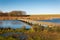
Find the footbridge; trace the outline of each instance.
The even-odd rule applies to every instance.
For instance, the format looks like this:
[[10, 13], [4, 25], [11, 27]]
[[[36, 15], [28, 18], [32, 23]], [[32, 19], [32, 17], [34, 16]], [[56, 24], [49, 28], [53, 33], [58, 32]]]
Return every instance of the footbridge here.
[[51, 27], [56, 26], [60, 26], [60, 24], [56, 23], [46, 22], [41, 21], [37, 21], [26, 19], [17, 19], [19, 20], [26, 23], [30, 25], [38, 24], [39, 25], [47, 26]]

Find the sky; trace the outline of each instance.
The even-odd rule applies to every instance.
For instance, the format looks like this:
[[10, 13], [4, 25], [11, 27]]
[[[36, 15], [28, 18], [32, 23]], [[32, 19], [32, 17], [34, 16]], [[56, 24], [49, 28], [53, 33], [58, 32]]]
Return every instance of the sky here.
[[47, 14], [59, 14], [60, 12], [60, 0], [0, 0], [0, 11], [7, 12], [14, 11], [12, 10], [22, 11], [26, 11], [27, 15], [34, 15]]

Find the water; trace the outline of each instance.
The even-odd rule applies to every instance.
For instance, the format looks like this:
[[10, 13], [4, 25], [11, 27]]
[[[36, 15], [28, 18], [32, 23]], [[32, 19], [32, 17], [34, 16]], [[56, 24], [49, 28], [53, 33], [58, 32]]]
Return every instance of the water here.
[[4, 27], [9, 28], [7, 27], [16, 28], [21, 28], [22, 26], [26, 26], [26, 28], [30, 28], [30, 25], [28, 25], [25, 23], [18, 20], [0, 20], [0, 27], [6, 28]]
[[[25, 38], [26, 40], [28, 36], [21, 32], [13, 33], [15, 32], [7, 32], [9, 33], [0, 34], [0, 36], [6, 37], [11, 36], [14, 38], [19, 38], [17, 39], [23, 40]], [[16, 36], [17, 35], [19, 36]]]
[[[0, 27], [6, 28], [10, 27], [11, 28], [15, 28], [13, 29], [17, 28], [21, 28], [22, 26], [26, 26], [26, 28], [30, 28], [30, 25], [28, 25], [25, 23], [18, 20], [0, 20]], [[25, 33], [19, 32], [15, 32], [17, 33], [12, 32], [8, 32], [6, 33], [0, 34], [0, 36], [6, 37], [10, 36], [20, 39], [20, 40], [27, 39], [27, 35], [23, 34]], [[20, 36], [15, 36], [18, 35]]]
[[59, 23], [60, 25], [60, 19], [52, 19], [50, 20], [40, 20], [38, 21], [48, 22]]

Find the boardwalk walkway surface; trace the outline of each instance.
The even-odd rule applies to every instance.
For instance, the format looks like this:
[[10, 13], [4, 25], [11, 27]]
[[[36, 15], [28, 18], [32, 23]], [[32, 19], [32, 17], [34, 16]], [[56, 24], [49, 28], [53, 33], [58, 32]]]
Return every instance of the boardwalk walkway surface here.
[[33, 25], [34, 24], [42, 25], [51, 27], [54, 26], [60, 26], [60, 24], [56, 23], [49, 22], [37, 21], [26, 19], [18, 19], [24, 22], [29, 23]]

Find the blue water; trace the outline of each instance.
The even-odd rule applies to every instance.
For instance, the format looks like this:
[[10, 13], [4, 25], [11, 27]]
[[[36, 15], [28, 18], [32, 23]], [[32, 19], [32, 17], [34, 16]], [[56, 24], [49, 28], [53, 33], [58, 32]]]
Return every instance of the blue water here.
[[52, 19], [50, 20], [39, 20], [37, 21], [49, 22], [56, 23], [60, 23], [60, 19]]
[[26, 26], [26, 28], [30, 28], [30, 25], [28, 25], [25, 23], [18, 20], [0, 20], [0, 27], [6, 28], [4, 27], [9, 28], [7, 27], [16, 28], [21, 28], [22, 26]]
[[[10, 37], [21, 39], [19, 40], [27, 39], [29, 37], [27, 35], [21, 32], [15, 32], [17, 33], [11, 32], [6, 33], [0, 34], [0, 36], [7, 37], [12, 36]], [[20, 36], [15, 36], [18, 35]]]

